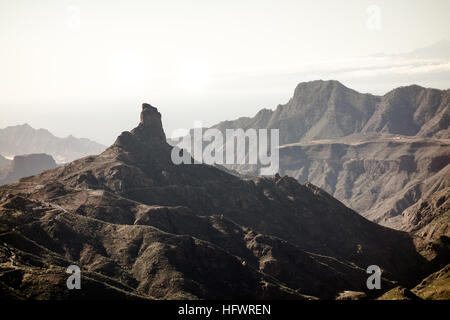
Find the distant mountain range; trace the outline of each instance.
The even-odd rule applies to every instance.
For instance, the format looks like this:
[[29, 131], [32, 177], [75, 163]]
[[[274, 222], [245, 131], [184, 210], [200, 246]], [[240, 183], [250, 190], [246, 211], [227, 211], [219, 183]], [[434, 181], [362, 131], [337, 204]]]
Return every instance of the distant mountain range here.
[[411, 52], [397, 55], [397, 57], [403, 58], [424, 59], [450, 59], [450, 41], [446, 40], [447, 39], [442, 39], [442, 40], [425, 47], [417, 49]]
[[280, 145], [319, 140], [340, 138], [354, 134], [359, 134], [363, 137], [377, 133], [413, 136], [449, 138], [450, 134], [450, 90], [441, 90], [425, 88], [416, 85], [397, 88], [382, 96], [360, 93], [346, 87], [338, 81], [318, 81], [300, 83], [296, 88], [293, 96], [286, 105], [279, 105], [275, 110], [263, 109], [253, 117], [243, 117], [233, 121], [225, 121], [211, 127], [223, 130], [229, 128], [275, 128], [280, 130]]
[[[398, 229], [408, 228], [401, 216], [403, 211], [421, 199], [450, 185], [450, 91], [425, 88], [415, 85], [397, 88], [382, 96], [363, 94], [348, 88], [337, 81], [318, 81], [299, 83], [287, 105], [279, 105], [275, 110], [263, 109], [253, 117], [243, 117], [233, 121], [224, 121], [212, 127], [221, 130], [243, 128], [280, 129], [280, 174], [287, 174], [295, 178], [301, 183], [310, 182], [318, 186], [371, 220]], [[258, 175], [258, 165], [236, 165], [225, 166], [246, 175]]]
[[24, 125], [12, 126], [0, 129], [0, 154], [7, 157], [13, 157], [16, 155], [21, 155], [37, 153], [45, 153], [52, 156], [57, 163], [66, 163], [89, 155], [101, 153], [106, 147], [96, 142], [83, 138], [77, 138], [70, 136], [63, 138], [56, 137], [46, 129], [35, 129], [25, 123]]

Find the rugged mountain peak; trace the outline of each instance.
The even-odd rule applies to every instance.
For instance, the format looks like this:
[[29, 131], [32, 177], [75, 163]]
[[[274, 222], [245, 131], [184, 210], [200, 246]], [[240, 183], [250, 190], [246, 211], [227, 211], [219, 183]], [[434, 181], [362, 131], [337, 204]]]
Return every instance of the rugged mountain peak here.
[[123, 132], [117, 139], [111, 148], [107, 149], [107, 153], [113, 152], [114, 155], [117, 152], [116, 147], [126, 151], [128, 155], [147, 161], [151, 159], [160, 159], [157, 161], [165, 163], [170, 160], [170, 154], [171, 146], [167, 143], [165, 134], [162, 126], [161, 115], [156, 108], [149, 104], [143, 102], [140, 117], [140, 123], [133, 130]]
[[398, 87], [399, 88], [395, 88], [387, 93], [387, 94], [384, 96], [389, 98], [393, 96], [407, 96], [414, 97], [420, 92], [427, 89], [421, 86], [414, 84], [411, 85]]
[[294, 92], [294, 99], [306, 94], [307, 95], [312, 95], [310, 94], [316, 95], [320, 92], [321, 93], [327, 92], [329, 93], [335, 90], [344, 89], [351, 90], [343, 85], [343, 84], [336, 80], [313, 80], [315, 81], [303, 82], [298, 84]]
[[143, 102], [142, 106], [142, 110], [140, 116], [140, 122], [138, 126], [130, 132], [135, 135], [144, 142], [158, 143], [162, 144], [166, 144], [166, 137], [162, 125], [161, 119], [161, 115], [156, 108], [149, 104]]
[[157, 125], [159, 124], [162, 128], [161, 121], [161, 115], [158, 111], [157, 108], [147, 103], [143, 103], [142, 106], [142, 110], [140, 116], [140, 120], [141, 120], [140, 124], [145, 126], [148, 125]]
[[24, 123], [24, 124], [17, 126], [19, 127], [29, 129], [33, 129], [28, 123]]

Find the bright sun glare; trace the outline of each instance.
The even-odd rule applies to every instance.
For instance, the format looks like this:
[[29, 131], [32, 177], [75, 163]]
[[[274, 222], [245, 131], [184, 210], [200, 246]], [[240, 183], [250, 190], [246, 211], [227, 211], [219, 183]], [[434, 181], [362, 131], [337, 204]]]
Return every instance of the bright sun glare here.
[[178, 75], [178, 84], [183, 88], [192, 90], [197, 89], [201, 89], [207, 86], [208, 82], [208, 74], [207, 69], [205, 65], [199, 62], [192, 61], [184, 64], [179, 68]]
[[138, 56], [132, 53], [126, 52], [121, 52], [111, 56], [109, 63], [110, 75], [114, 81], [122, 85], [130, 85], [142, 82], [144, 74], [143, 64], [143, 60]]

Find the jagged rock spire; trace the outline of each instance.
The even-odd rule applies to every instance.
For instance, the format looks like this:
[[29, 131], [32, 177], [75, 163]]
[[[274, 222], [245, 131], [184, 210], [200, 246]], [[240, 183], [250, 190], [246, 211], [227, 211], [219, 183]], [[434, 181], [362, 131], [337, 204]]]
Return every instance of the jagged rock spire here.
[[129, 132], [124, 132], [119, 136], [113, 146], [118, 146], [126, 149], [136, 155], [145, 153], [154, 150], [159, 150], [159, 152], [170, 154], [170, 147], [167, 142], [165, 134], [162, 126], [161, 115], [155, 107], [147, 103], [142, 103], [142, 110], [140, 116], [140, 121], [139, 125]]
[[146, 142], [161, 143], [166, 143], [166, 137], [162, 126], [161, 115], [156, 108], [149, 104], [143, 102], [142, 106], [142, 110], [140, 116], [140, 122], [138, 126], [130, 132]]

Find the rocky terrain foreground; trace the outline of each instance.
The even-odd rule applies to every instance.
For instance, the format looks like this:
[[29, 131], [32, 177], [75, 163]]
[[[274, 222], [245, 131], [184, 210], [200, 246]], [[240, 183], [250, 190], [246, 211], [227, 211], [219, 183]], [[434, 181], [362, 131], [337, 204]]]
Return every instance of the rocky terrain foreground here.
[[[112, 146], [98, 156], [90, 156], [10, 185], [0, 187], [0, 294], [1, 298], [34, 299], [270, 299], [334, 299], [348, 292], [363, 292], [368, 298], [374, 298], [395, 287], [413, 288], [427, 276], [445, 266], [440, 258], [445, 254], [446, 247], [426, 247], [428, 255], [419, 253], [412, 234], [378, 225], [364, 218], [312, 184], [299, 184], [293, 177], [281, 177], [244, 179], [211, 166], [199, 164], [173, 165], [170, 156], [172, 147], [168, 145], [161, 123], [161, 114], [153, 107], [144, 103], [139, 125], [130, 132], [123, 132]], [[374, 263], [383, 269], [382, 290], [368, 290], [366, 286], [366, 268]], [[82, 274], [82, 290], [67, 290], [65, 282], [68, 276], [64, 271], [71, 263], [80, 266]]]

